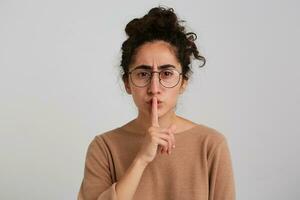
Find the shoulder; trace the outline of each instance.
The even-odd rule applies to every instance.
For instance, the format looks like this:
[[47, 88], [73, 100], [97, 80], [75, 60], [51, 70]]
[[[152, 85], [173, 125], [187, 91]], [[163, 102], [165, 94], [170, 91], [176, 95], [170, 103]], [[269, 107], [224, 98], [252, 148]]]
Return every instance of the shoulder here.
[[225, 139], [226, 141], [226, 136], [220, 131], [218, 129], [207, 126], [208, 125], [199, 124], [199, 129], [201, 129], [201, 133], [204, 134], [205, 138], [211, 142], [212, 143], [220, 143], [224, 141]]
[[207, 158], [208, 162], [216, 158], [221, 157], [226, 159], [226, 158], [230, 157], [230, 153], [229, 146], [227, 138], [224, 133], [223, 133], [216, 129], [205, 125], [200, 125], [202, 129], [202, 134], [204, 134], [203, 138], [203, 145], [205, 146]]
[[193, 140], [204, 149], [209, 154], [213, 153], [217, 148], [225, 143], [226, 144], [227, 143], [227, 139], [225, 135], [220, 131], [215, 128], [213, 128], [203, 124], [198, 124], [193, 127], [193, 128], [189, 130], [189, 135], [185, 135], [187, 136], [191, 136], [192, 140]]
[[187, 135], [191, 136], [192, 133], [192, 138], [198, 138], [202, 140], [204, 140], [212, 144], [214, 144], [222, 142], [224, 140], [226, 140], [225, 135], [215, 128], [213, 128], [207, 125], [194, 122], [190, 120], [186, 119], [182, 117], [179, 117], [184, 123], [186, 127], [190, 127], [181, 133], [185, 132], [189, 133], [191, 133]]
[[104, 142], [108, 140], [113, 137], [117, 137], [115, 136], [118, 135], [118, 129], [120, 128], [116, 128], [108, 130], [107, 130], [103, 132], [97, 132], [95, 136], [94, 137], [93, 141], [100, 142]]
[[90, 142], [88, 146], [87, 153], [89, 155], [95, 155], [93, 156], [100, 155], [104, 155], [107, 157], [108, 157], [110, 153], [110, 149], [115, 145], [112, 145], [112, 138], [114, 138], [118, 133], [118, 128], [115, 128], [101, 133], [97, 133], [94, 137]]
[[95, 136], [91, 143], [94, 143], [98, 145], [98, 146], [102, 146], [103, 148], [107, 148], [109, 149], [116, 146], [117, 145], [122, 145], [126, 139], [126, 135], [124, 134], [122, 134], [122, 129], [121, 131], [120, 127], [116, 127], [118, 128], [111, 129], [104, 132], [98, 132]]
[[210, 142], [211, 143], [219, 143], [225, 140], [226, 140], [226, 136], [223, 133], [216, 129], [203, 124], [201, 124], [197, 123], [194, 127], [189, 130], [189, 132], [195, 136], [199, 137]]

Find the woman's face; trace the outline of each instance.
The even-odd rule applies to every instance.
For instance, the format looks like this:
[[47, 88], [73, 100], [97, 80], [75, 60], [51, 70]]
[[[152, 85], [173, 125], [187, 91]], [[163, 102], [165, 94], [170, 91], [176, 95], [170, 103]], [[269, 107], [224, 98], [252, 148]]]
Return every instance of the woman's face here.
[[[158, 116], [160, 117], [170, 112], [173, 112], [177, 102], [178, 97], [184, 90], [188, 81], [182, 79], [182, 74], [180, 77], [179, 82], [175, 87], [171, 88], [167, 88], [161, 85], [159, 81], [158, 73], [153, 73], [152, 78], [150, 83], [144, 87], [138, 87], [134, 85], [131, 80], [125, 81], [125, 86], [127, 93], [132, 95], [134, 101], [139, 111], [139, 114], [150, 116], [151, 114], [151, 101], [154, 96], [158, 98]], [[159, 71], [167, 66], [171, 69], [175, 68], [178, 72], [182, 73], [182, 68], [175, 55], [169, 43], [162, 41], [156, 41], [150, 42], [144, 44], [139, 47], [133, 61], [129, 67], [129, 71], [138, 68], [149, 68], [148, 71]]]

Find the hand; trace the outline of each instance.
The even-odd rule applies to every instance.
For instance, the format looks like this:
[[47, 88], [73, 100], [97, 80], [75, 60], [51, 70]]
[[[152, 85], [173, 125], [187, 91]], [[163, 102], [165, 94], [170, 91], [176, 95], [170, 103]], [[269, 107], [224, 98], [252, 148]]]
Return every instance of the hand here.
[[148, 130], [148, 132], [145, 136], [142, 147], [141, 148], [137, 156], [140, 159], [147, 164], [151, 162], [155, 157], [156, 156], [158, 151], [162, 152], [160, 153], [166, 152], [169, 154], [171, 153], [171, 149], [176, 147], [175, 146], [175, 140], [174, 133], [176, 128], [175, 125], [172, 125], [168, 128], [163, 128], [159, 127], [158, 119], [157, 102], [157, 98], [153, 97], [152, 103], [151, 122], [151, 126]]

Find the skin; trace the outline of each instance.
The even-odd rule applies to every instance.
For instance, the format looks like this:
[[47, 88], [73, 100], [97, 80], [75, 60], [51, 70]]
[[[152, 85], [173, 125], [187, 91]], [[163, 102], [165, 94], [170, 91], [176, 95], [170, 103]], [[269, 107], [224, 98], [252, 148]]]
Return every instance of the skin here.
[[[159, 82], [159, 78], [157, 73], [154, 73], [151, 82], [148, 86], [142, 88], [134, 86], [130, 80], [124, 82], [127, 93], [132, 95], [134, 102], [138, 109], [138, 114], [137, 118], [127, 124], [125, 128], [143, 134], [149, 132], [149, 128], [154, 127], [159, 127], [163, 130], [170, 133], [172, 135], [190, 128], [196, 124], [175, 114], [175, 108], [179, 96], [183, 93], [187, 86], [188, 81], [183, 79], [181, 75], [180, 82], [173, 88], [164, 88]], [[175, 66], [177, 71], [181, 72], [182, 68], [174, 53], [172, 46], [168, 43], [163, 41], [155, 41], [146, 43], [139, 47], [133, 61], [129, 67], [129, 71], [140, 65], [146, 65], [151, 66], [153, 71], [159, 71], [159, 66], [169, 64]], [[154, 97], [156, 97], [160, 101], [159, 105], [146, 103]], [[173, 146], [175, 143], [174, 138], [170, 145]], [[169, 148], [165, 148], [165, 150]]]

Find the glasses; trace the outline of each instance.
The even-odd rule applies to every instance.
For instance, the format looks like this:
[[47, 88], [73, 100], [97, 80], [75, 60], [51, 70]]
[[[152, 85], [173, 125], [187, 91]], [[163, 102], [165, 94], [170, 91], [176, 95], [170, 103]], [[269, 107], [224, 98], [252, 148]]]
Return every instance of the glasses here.
[[153, 71], [145, 69], [143, 69], [137, 68], [139, 69], [135, 69], [129, 72], [129, 74], [131, 81], [135, 86], [140, 87], [144, 87], [148, 85], [151, 81], [152, 79], [153, 73], [158, 73], [159, 75], [159, 81], [161, 85], [167, 88], [172, 88], [176, 86], [179, 83], [180, 79], [181, 73], [174, 69], [164, 69], [160, 71]]

